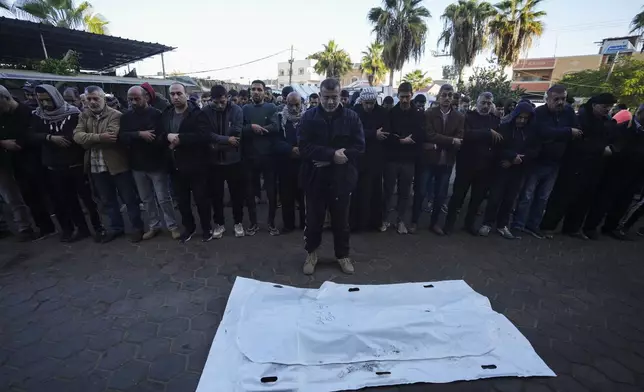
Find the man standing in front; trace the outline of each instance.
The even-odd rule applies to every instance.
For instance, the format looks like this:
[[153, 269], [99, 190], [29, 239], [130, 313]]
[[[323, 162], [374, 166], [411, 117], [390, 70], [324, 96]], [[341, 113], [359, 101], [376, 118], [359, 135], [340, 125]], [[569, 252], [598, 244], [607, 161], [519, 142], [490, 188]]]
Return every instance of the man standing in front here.
[[492, 113], [493, 101], [493, 95], [489, 92], [484, 92], [478, 97], [476, 110], [468, 112], [466, 116], [463, 142], [456, 163], [456, 175], [453, 188], [453, 193], [448, 206], [448, 213], [443, 231], [446, 235], [453, 231], [459, 211], [463, 205], [466, 195], [471, 188], [470, 200], [465, 219], [465, 229], [474, 235], [478, 235], [478, 229], [475, 224], [478, 209], [486, 196], [491, 182], [491, 168], [495, 152], [494, 145], [502, 140], [501, 134], [497, 132], [500, 122], [499, 117]]
[[88, 107], [81, 115], [73, 135], [74, 141], [86, 149], [85, 161], [98, 196], [107, 212], [110, 222], [109, 231], [97, 234], [96, 241], [103, 243], [107, 243], [124, 234], [125, 227], [121, 213], [117, 195], [117, 191], [125, 203], [130, 221], [134, 231], [131, 237], [131, 242], [141, 242], [143, 235], [143, 226], [136, 188], [128, 163], [126, 153], [123, 147], [116, 144], [120, 127], [121, 112], [106, 106], [105, 93], [99, 86], [90, 86], [86, 88]]
[[277, 208], [276, 180], [275, 178], [276, 168], [273, 152], [273, 145], [279, 133], [279, 128], [277, 124], [276, 107], [273, 103], [264, 102], [265, 94], [265, 83], [260, 80], [256, 80], [251, 83], [252, 104], [245, 105], [243, 109], [244, 125], [242, 129], [243, 139], [242, 151], [245, 164], [245, 172], [247, 176], [247, 202], [251, 226], [247, 229], [246, 234], [253, 236], [259, 231], [257, 220], [255, 197], [260, 193], [258, 176], [263, 176], [264, 184], [269, 205], [268, 220], [269, 233], [274, 236], [279, 235], [279, 231], [276, 227], [274, 222]]
[[349, 213], [350, 198], [357, 182], [357, 160], [365, 149], [364, 135], [361, 122], [355, 112], [340, 105], [340, 85], [336, 79], [326, 79], [320, 84], [321, 106], [307, 111], [302, 118], [299, 129], [299, 151], [302, 158], [302, 166], [301, 177], [306, 199], [306, 208], [305, 249], [308, 254], [303, 267], [304, 274], [313, 274], [318, 260], [317, 250], [320, 245], [326, 209], [330, 210], [334, 240], [335, 255], [343, 271], [348, 274], [354, 273], [354, 267], [349, 255], [350, 244]]
[[398, 190], [396, 210], [397, 214], [397, 231], [400, 235], [408, 233], [404, 218], [407, 210], [415, 171], [415, 167], [418, 156], [418, 147], [415, 142], [423, 140], [424, 120], [424, 113], [419, 111], [412, 103], [412, 85], [407, 82], [402, 82], [398, 89], [399, 102], [389, 113], [387, 125], [384, 130], [390, 134], [383, 143], [385, 160], [383, 176], [383, 220], [381, 231], [386, 231], [390, 225], [388, 218], [390, 204], [396, 189]]
[[167, 140], [170, 144], [172, 159], [174, 166], [172, 181], [182, 219], [184, 230], [179, 239], [180, 243], [186, 243], [191, 239], [196, 230], [196, 225], [192, 211], [192, 198], [194, 198], [198, 213], [202, 230], [202, 241], [207, 242], [213, 239], [213, 235], [210, 222], [211, 218], [211, 201], [209, 196], [208, 179], [208, 156], [211, 139], [211, 129], [207, 117], [195, 103], [189, 102], [185, 86], [178, 82], [174, 82], [168, 90], [173, 104], [162, 113], [160, 125], [161, 134], [166, 135]]
[[540, 225], [549, 199], [557, 178], [560, 166], [569, 143], [572, 139], [581, 137], [582, 133], [578, 126], [578, 122], [573, 108], [566, 106], [567, 91], [563, 85], [554, 85], [546, 92], [546, 103], [535, 110], [535, 130], [540, 140], [541, 147], [538, 156], [526, 170], [524, 184], [519, 195], [513, 221], [513, 229], [529, 234], [540, 240], [550, 236], [541, 232]]
[[444, 235], [443, 231], [438, 224], [442, 207], [447, 197], [449, 180], [456, 157], [463, 138], [465, 117], [451, 105], [453, 90], [452, 85], [446, 84], [441, 86], [438, 93], [439, 107], [429, 109], [425, 114], [426, 128], [426, 136], [421, 151], [415, 183], [414, 201], [412, 211], [412, 225], [409, 232], [415, 232], [422, 210], [422, 205], [426, 194], [430, 191], [428, 197], [433, 206], [429, 229], [437, 235]]
[[245, 233], [242, 222], [243, 218], [243, 209], [245, 197], [244, 188], [244, 170], [241, 157], [240, 141], [243, 122], [242, 110], [238, 105], [227, 99], [227, 92], [224, 86], [216, 85], [211, 88], [211, 103], [202, 109], [210, 121], [212, 132], [212, 146], [210, 152], [210, 175], [213, 200], [213, 217], [215, 225], [213, 231], [213, 238], [221, 239], [225, 231], [224, 204], [224, 186], [227, 182], [233, 213], [235, 237], [243, 237]]
[[141, 86], [133, 86], [128, 91], [128, 99], [131, 109], [121, 116], [120, 124], [119, 141], [127, 145], [129, 161], [141, 200], [145, 206], [147, 213], [149, 230], [143, 234], [143, 240], [151, 239], [161, 232], [163, 221], [175, 241], [180, 235], [170, 193], [170, 183], [168, 170], [169, 164], [169, 151], [166, 136], [161, 133], [159, 127], [161, 112], [148, 105], [146, 94]]

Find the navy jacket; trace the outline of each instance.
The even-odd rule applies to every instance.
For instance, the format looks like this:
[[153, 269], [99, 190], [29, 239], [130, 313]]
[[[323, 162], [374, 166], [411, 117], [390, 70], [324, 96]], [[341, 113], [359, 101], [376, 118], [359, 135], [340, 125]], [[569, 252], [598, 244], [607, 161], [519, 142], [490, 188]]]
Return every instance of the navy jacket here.
[[572, 138], [572, 128], [579, 128], [578, 122], [574, 110], [570, 107], [565, 107], [563, 111], [558, 113], [550, 111], [546, 104], [535, 109], [535, 126], [539, 135], [542, 144], [540, 153], [536, 160], [537, 163], [543, 165], [559, 165], [566, 151], [568, 143]]
[[[391, 133], [384, 142], [385, 156], [387, 161], [404, 162], [410, 162], [415, 163], [419, 155], [419, 146], [424, 142], [425, 134], [425, 122], [424, 113], [414, 109], [413, 107], [405, 111], [400, 108], [400, 102], [389, 111], [387, 126], [384, 131]], [[411, 135], [416, 144], [401, 144], [400, 140]]]
[[[146, 171], [150, 172], [167, 170], [168, 166], [169, 151], [167, 138], [167, 134], [162, 133], [159, 124], [161, 116], [161, 112], [153, 107], [149, 106], [142, 111], [127, 110], [120, 118], [120, 129], [118, 137], [119, 141], [128, 146], [128, 156], [131, 169], [138, 171]], [[156, 136], [154, 141], [148, 142], [140, 138], [138, 131], [153, 130]]]
[[[179, 135], [180, 143], [175, 149], [171, 150], [175, 168], [180, 171], [190, 172], [195, 171], [206, 170], [207, 167], [212, 130], [207, 117], [196, 104], [188, 101], [188, 108], [184, 113], [184, 118], [179, 128]], [[160, 132], [166, 135], [170, 133], [170, 126], [175, 110], [173, 106], [169, 106], [162, 114], [160, 125]]]
[[[301, 184], [306, 191], [319, 191], [325, 188], [330, 188], [333, 196], [346, 196], [354, 190], [357, 182], [357, 165], [359, 157], [365, 150], [365, 142], [363, 128], [358, 115], [352, 110], [340, 107], [332, 113], [326, 113], [323, 108], [318, 107], [305, 112], [299, 125], [299, 149], [302, 160], [301, 179]], [[344, 148], [349, 161], [341, 166], [333, 163], [335, 151]], [[318, 167], [314, 166], [314, 161], [331, 163], [325, 167]]]
[[499, 133], [503, 136], [503, 140], [497, 145], [498, 157], [498, 161], [513, 161], [517, 155], [523, 155], [523, 161], [520, 165], [521, 168], [525, 168], [529, 164], [539, 155], [540, 141], [534, 126], [535, 122], [534, 115], [531, 106], [528, 112], [532, 115], [531, 119], [524, 127], [519, 129], [515, 125], [515, 120], [521, 111], [523, 104], [519, 104], [509, 116], [506, 122], [502, 123], [499, 128]]
[[490, 166], [494, 157], [496, 148], [490, 130], [498, 131], [500, 122], [500, 118], [492, 114], [486, 115], [482, 115], [475, 111], [471, 111], [466, 114], [463, 142], [457, 158], [457, 163], [472, 167], [483, 169]]

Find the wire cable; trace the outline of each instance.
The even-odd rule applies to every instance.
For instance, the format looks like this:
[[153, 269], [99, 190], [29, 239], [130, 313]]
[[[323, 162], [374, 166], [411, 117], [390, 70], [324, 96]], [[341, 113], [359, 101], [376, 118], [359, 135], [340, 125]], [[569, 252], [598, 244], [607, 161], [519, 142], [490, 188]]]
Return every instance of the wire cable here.
[[205, 70], [186, 72], [177, 73], [172, 75], [179, 76], [206, 73], [220, 71], [235, 68], [251, 64], [268, 59], [291, 50], [289, 48], [267, 56], [257, 59], [243, 63], [238, 64], [224, 67], [215, 69]]

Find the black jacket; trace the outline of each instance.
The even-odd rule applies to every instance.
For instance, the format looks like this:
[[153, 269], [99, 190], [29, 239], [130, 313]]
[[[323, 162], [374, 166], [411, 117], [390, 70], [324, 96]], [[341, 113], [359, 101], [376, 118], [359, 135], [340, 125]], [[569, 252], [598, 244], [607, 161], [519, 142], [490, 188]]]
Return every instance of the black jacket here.
[[541, 141], [541, 150], [536, 162], [542, 165], [558, 165], [561, 161], [566, 151], [567, 146], [572, 137], [572, 128], [578, 128], [579, 126], [574, 110], [570, 107], [565, 107], [563, 111], [559, 113], [550, 111], [546, 104], [535, 109], [535, 126]]
[[388, 112], [383, 107], [376, 104], [374, 108], [371, 112], [366, 112], [359, 103], [352, 108], [358, 115], [362, 123], [366, 146], [365, 153], [360, 160], [360, 168], [378, 167], [382, 165], [384, 158], [383, 141], [377, 139], [377, 130], [381, 128], [384, 133], [388, 125]]
[[492, 136], [491, 130], [499, 131], [500, 119], [495, 114], [481, 115], [475, 110], [466, 113], [463, 142], [457, 158], [457, 163], [476, 168], [483, 169], [489, 167], [493, 162], [496, 150]]
[[[155, 171], [167, 170], [169, 157], [169, 144], [167, 140], [167, 133], [165, 133], [159, 123], [161, 119], [161, 112], [150, 106], [141, 111], [127, 110], [120, 118], [120, 129], [118, 137], [119, 141], [128, 147], [128, 156], [131, 169], [138, 171], [154, 172]], [[148, 142], [140, 138], [139, 131], [146, 131], [153, 130], [156, 137], [153, 142]]]
[[[74, 166], [79, 166], [84, 164], [85, 149], [73, 141], [73, 132], [77, 125], [80, 114], [74, 114], [62, 123], [61, 129], [53, 128], [51, 124], [46, 123], [41, 119], [35, 116], [32, 117], [31, 128], [31, 140], [35, 143], [41, 144], [42, 165], [55, 170], [65, 169]], [[72, 143], [69, 147], [61, 147], [47, 139], [48, 135], [57, 136], [63, 136]]]
[[23, 149], [19, 151], [7, 151], [0, 147], [0, 168], [22, 166], [25, 164], [31, 166], [35, 164], [40, 164], [40, 146], [30, 146], [29, 139], [29, 128], [31, 123], [32, 109], [23, 103], [18, 103], [16, 110], [10, 113], [0, 113], [0, 140], [7, 140], [14, 139]]
[[208, 118], [213, 132], [211, 135], [211, 140], [210, 163], [218, 165], [225, 165], [237, 163], [241, 161], [241, 146], [235, 147], [229, 144], [228, 140], [230, 136], [242, 137], [243, 116], [241, 108], [237, 105], [229, 102], [223, 111], [218, 111], [210, 106], [206, 106], [202, 110]]
[[[334, 113], [327, 113], [320, 107], [306, 111], [301, 119], [299, 135], [299, 148], [302, 161], [301, 178], [300, 182], [305, 190], [315, 192], [325, 188], [331, 188], [332, 195], [339, 196], [346, 196], [354, 190], [357, 182], [357, 163], [360, 155], [364, 153], [365, 145], [363, 127], [357, 114], [353, 111], [340, 106]], [[344, 148], [348, 160], [346, 164], [338, 165], [333, 162], [335, 151]], [[323, 167], [315, 167], [315, 161], [330, 163], [330, 165]]]
[[615, 144], [618, 140], [617, 124], [614, 120], [608, 117], [602, 118], [597, 118], [593, 113], [591, 108], [583, 108], [587, 110], [580, 110], [578, 117], [578, 122], [583, 132], [583, 136], [570, 142], [564, 156], [564, 163], [569, 166], [578, 167], [576, 168], [592, 167], [603, 162], [604, 150], [608, 146], [617, 153], [617, 146]]
[[[400, 103], [397, 103], [389, 112], [387, 124], [385, 131], [391, 133], [384, 142], [385, 157], [386, 161], [405, 162], [415, 162], [419, 156], [420, 147], [424, 141], [425, 135], [425, 120], [424, 113], [419, 111], [412, 107], [405, 111], [400, 108]], [[399, 141], [411, 135], [416, 144], [403, 144]]]
[[525, 167], [531, 163], [538, 156], [540, 148], [540, 141], [533, 121], [520, 129], [515, 126], [514, 120], [501, 124], [499, 128], [499, 133], [503, 136], [503, 140], [497, 145], [498, 157], [498, 161], [513, 161], [517, 155], [523, 155], [521, 167]]
[[[188, 108], [184, 113], [184, 118], [179, 129], [179, 134], [180, 144], [171, 150], [172, 157], [175, 168], [180, 171], [192, 171], [205, 170], [208, 161], [212, 129], [207, 117], [198, 106], [191, 102], [188, 102]], [[166, 108], [162, 114], [160, 125], [161, 133], [167, 135], [171, 129], [171, 124], [175, 109], [173, 106]]]

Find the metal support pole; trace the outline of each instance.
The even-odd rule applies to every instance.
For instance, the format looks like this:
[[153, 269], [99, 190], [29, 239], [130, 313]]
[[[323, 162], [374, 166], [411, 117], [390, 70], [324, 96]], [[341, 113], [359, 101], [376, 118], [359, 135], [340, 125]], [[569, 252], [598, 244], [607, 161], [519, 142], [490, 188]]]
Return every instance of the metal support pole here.
[[44, 53], [45, 59], [48, 59], [48, 55], [46, 47], [42, 33], [40, 33], [40, 37], [41, 43]]
[[293, 64], [294, 60], [293, 55], [293, 45], [291, 45], [290, 52], [289, 66], [289, 84], [290, 86], [292, 82], [293, 68]]
[[164, 59], [164, 55], [162, 52], [161, 54], [162, 72], [163, 79], [166, 79], [166, 73]]

